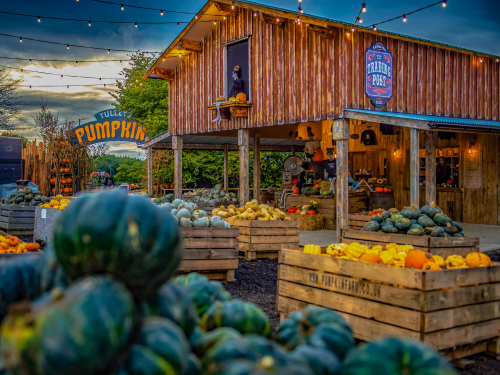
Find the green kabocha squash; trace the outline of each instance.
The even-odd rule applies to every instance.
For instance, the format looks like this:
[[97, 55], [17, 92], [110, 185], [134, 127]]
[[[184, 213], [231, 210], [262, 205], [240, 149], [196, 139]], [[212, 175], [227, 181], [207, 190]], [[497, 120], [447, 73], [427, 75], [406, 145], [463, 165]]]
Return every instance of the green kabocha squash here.
[[442, 237], [449, 238], [447, 237], [451, 237], [452, 236], [447, 233], [445, 231], [442, 235]]
[[20, 196], [19, 196], [15, 198], [15, 203], [19, 204], [20, 203], [24, 201], [24, 195]]
[[395, 214], [399, 214], [399, 212], [396, 208], [392, 208], [388, 211], [390, 216], [394, 215]]
[[416, 224], [418, 224], [418, 221], [415, 219], [409, 219], [410, 221], [410, 226]]
[[178, 286], [175, 282], [171, 280], [161, 286], [157, 292], [153, 302], [159, 316], [166, 318], [176, 323], [185, 333], [186, 337], [190, 337], [194, 329], [198, 324], [198, 317], [196, 309], [192, 299], [182, 287]]
[[352, 334], [352, 330], [344, 318], [333, 310], [317, 306], [311, 305], [300, 311], [293, 312], [286, 320], [281, 323], [276, 333], [276, 340], [290, 350], [294, 349], [300, 345], [307, 345], [324, 348], [336, 355], [339, 359], [343, 359], [347, 353], [354, 345], [354, 340]]
[[166, 201], [167, 201], [171, 203], [173, 202], [174, 198], [174, 194], [167, 194], [165, 195]]
[[386, 218], [384, 221], [384, 223], [389, 223], [387, 224], [393, 225], [394, 223], [390, 217]]
[[203, 375], [203, 368], [201, 363], [197, 356], [193, 354], [189, 354], [187, 360], [187, 366], [182, 375]]
[[221, 283], [217, 281], [211, 281], [207, 279], [200, 279], [190, 283], [184, 287], [186, 292], [192, 299], [199, 317], [201, 317], [215, 302], [220, 301], [220, 302], [229, 301], [232, 299], [231, 295], [226, 291]]
[[306, 368], [309, 368], [316, 375], [336, 375], [340, 373], [340, 361], [334, 354], [323, 348], [317, 348], [305, 345], [300, 345], [290, 353], [290, 359], [294, 362]]
[[263, 311], [253, 304], [248, 302], [244, 302], [240, 300], [222, 302], [218, 302], [212, 305], [203, 316], [200, 323], [200, 327], [207, 332], [222, 327], [231, 327], [244, 334], [249, 333], [255, 333], [266, 337], [271, 335], [271, 323]]
[[34, 195], [34, 200], [38, 202], [41, 202], [42, 198], [41, 195]]
[[375, 221], [379, 223], [380, 224], [384, 222], [384, 220], [381, 216], [375, 215], [371, 218], [371, 221]]
[[26, 195], [26, 193], [24, 189], [20, 189], [17, 193], [18, 198], [20, 196], [22, 196]]
[[455, 237], [464, 237], [463, 233], [459, 232], [457, 233], [456, 233], [452, 236]]
[[461, 231], [462, 233], [463, 229], [462, 226], [457, 222], [453, 221], [450, 222], [451, 225], [456, 227], [460, 233]]
[[436, 206], [434, 202], [432, 202], [428, 205], [424, 205], [421, 209], [421, 213], [426, 215], [430, 218], [433, 219], [436, 214], [442, 213], [442, 211], [437, 207]]
[[142, 296], [155, 290], [165, 282], [175, 273], [183, 255], [183, 249], [178, 226], [172, 215], [140, 196], [129, 196], [121, 191], [111, 193], [102, 193], [91, 197], [85, 196], [75, 200], [63, 211], [56, 222], [53, 241], [58, 259], [66, 274], [73, 280], [87, 274], [108, 273], [116, 276], [124, 281], [134, 294]]
[[149, 317], [144, 319], [139, 334], [132, 344], [128, 352], [124, 353], [123, 368], [128, 375], [171, 374], [183, 374], [188, 368], [188, 362], [189, 344], [181, 329], [171, 321], [167, 319], [159, 317]]
[[424, 229], [424, 234], [430, 234], [431, 237], [444, 237], [445, 232], [443, 227], [428, 227]]
[[397, 220], [394, 225], [398, 230], [408, 230], [411, 224], [409, 219], [405, 218], [401, 218]]
[[123, 284], [108, 276], [87, 276], [74, 283], [64, 291], [56, 289], [33, 301], [25, 315], [18, 314], [5, 317], [0, 334], [1, 345], [0, 349], [5, 367], [14, 373], [65, 375], [84, 375], [100, 373], [130, 339], [136, 315], [135, 303], [132, 296]]
[[445, 233], [450, 234], [448, 235], [453, 235], [459, 232], [459, 229], [455, 226], [451, 225], [451, 223], [447, 223], [447, 224], [444, 228]]
[[385, 223], [386, 224], [382, 225], [381, 230], [385, 233], [397, 233], [398, 231], [394, 226], [391, 222], [391, 224]]
[[415, 224], [411, 225], [407, 233], [409, 235], [420, 236], [423, 234], [423, 230], [424, 230], [422, 226], [418, 224]]
[[24, 196], [25, 200], [26, 201], [30, 201], [34, 198], [32, 194], [27, 194]]
[[391, 219], [393, 222], [394, 224], [397, 220], [401, 219], [404, 219], [405, 217], [401, 214], [393, 214], [392, 216], [391, 214]]
[[28, 187], [24, 188], [25, 195], [26, 194], [32, 194], [33, 192], [33, 190], [29, 187]]
[[389, 211], [383, 211], [382, 214], [381, 213], [383, 219], [386, 219], [390, 217], [390, 215]]
[[380, 225], [379, 225], [378, 221], [372, 221], [374, 220], [367, 222], [364, 227], [364, 230], [368, 231], [372, 231], [375, 232], [379, 230], [380, 229]]
[[424, 228], [429, 227], [433, 227], [435, 224], [433, 220], [431, 219], [426, 215], [420, 215], [419, 219], [417, 220], [419, 225], [420, 225]]
[[436, 214], [433, 219], [436, 224], [440, 226], [447, 226], [448, 223], [451, 223], [451, 219], [447, 216], [443, 214]]
[[38, 295], [48, 292], [55, 288], [65, 289], [69, 285], [69, 281], [57, 259], [53, 246], [50, 244], [45, 247], [43, 253], [40, 257], [36, 267], [36, 290]]
[[412, 204], [411, 207], [407, 207], [406, 209], [402, 210], [401, 214], [403, 214], [406, 218], [411, 219], [418, 219], [421, 213], [420, 209], [416, 208], [414, 204]]
[[342, 366], [342, 375], [358, 375], [362, 374], [371, 375], [391, 375], [395, 374], [416, 375], [427, 375], [431, 374], [448, 375], [456, 375], [457, 373], [447, 359], [431, 348], [423, 344], [413, 340], [405, 338], [382, 338], [366, 344], [363, 344], [350, 351]]
[[208, 277], [204, 275], [194, 272], [184, 276], [179, 276], [175, 278], [175, 281], [179, 286], [184, 287], [195, 282], [199, 280], [209, 281]]
[[209, 350], [220, 342], [230, 339], [236, 339], [241, 338], [241, 333], [233, 328], [229, 327], [220, 327], [222, 328], [217, 328], [212, 331], [200, 334], [192, 343], [192, 350], [199, 358], [203, 358], [204, 356]]

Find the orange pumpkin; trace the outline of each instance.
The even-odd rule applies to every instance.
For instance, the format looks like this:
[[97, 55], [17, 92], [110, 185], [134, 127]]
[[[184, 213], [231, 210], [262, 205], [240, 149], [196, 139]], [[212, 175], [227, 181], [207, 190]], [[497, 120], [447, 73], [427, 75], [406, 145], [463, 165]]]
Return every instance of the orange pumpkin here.
[[317, 148], [314, 152], [313, 159], [313, 161], [323, 161], [324, 159], [324, 154], [321, 148]]
[[52, 193], [55, 193], [55, 188], [52, 188]]
[[69, 193], [69, 188], [64, 188], [64, 193]]
[[294, 187], [292, 192], [294, 193], [292, 194], [299, 194], [300, 192], [299, 188], [296, 186]]
[[378, 264], [383, 263], [383, 261], [381, 257], [377, 254], [371, 253], [364, 253], [359, 259], [359, 261], [364, 262], [372, 263], [376, 263]]
[[50, 178], [50, 183], [53, 184], [55, 184], [56, 180], [57, 179], [53, 178], [51, 180]]
[[60, 160], [57, 158], [55, 158], [54, 161], [56, 163]]
[[19, 243], [19, 238], [15, 236], [10, 236], [8, 240], [9, 240], [9, 245], [12, 246], [17, 246]]
[[63, 173], [65, 172], [65, 168], [60, 168], [60, 172]]
[[66, 183], [69, 183], [67, 184], [72, 183], [72, 178], [67, 178], [66, 181]]
[[66, 179], [61, 179], [61, 183], [64, 184], [66, 183]]
[[428, 262], [424, 264], [422, 269], [424, 270], [433, 271], [437, 271], [441, 270], [441, 267], [436, 263], [430, 262]]
[[216, 101], [226, 101], [226, 99], [224, 97], [220, 96], [221, 97], [217, 97]]
[[72, 192], [72, 187], [68, 188], [69, 190], [69, 192]]
[[384, 188], [383, 191], [386, 192], [391, 192], [391, 189], [389, 188]]
[[245, 103], [247, 98], [245, 93], [239, 93], [236, 95], [236, 99], [241, 99], [239, 100], [243, 103]]
[[37, 243], [26, 243], [25, 246], [26, 250], [31, 251], [37, 251], [39, 249], [40, 245]]
[[319, 188], [322, 186], [319, 184], [315, 184], [314, 186], [315, 188]]
[[53, 174], [54, 173], [56, 173], [56, 171], [57, 171], [55, 167], [52, 169]]
[[405, 268], [413, 268], [422, 269], [425, 264], [430, 262], [435, 263], [435, 261], [433, 257], [430, 253], [425, 252], [421, 250], [411, 250], [407, 255], [405, 259]]
[[70, 169], [69, 168], [65, 168], [65, 172], [68, 173], [70, 172]]
[[465, 258], [465, 261], [469, 267], [477, 267], [490, 266], [491, 264], [491, 260], [487, 255], [477, 252], [476, 252], [468, 254]]
[[380, 187], [376, 187], [375, 190], [377, 192], [384, 192], [384, 188]]

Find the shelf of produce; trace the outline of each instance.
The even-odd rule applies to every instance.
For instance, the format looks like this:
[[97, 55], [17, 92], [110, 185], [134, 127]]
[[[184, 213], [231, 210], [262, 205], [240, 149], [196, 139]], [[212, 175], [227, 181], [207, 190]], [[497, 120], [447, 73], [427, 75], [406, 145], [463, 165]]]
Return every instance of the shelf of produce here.
[[355, 338], [366, 341], [389, 336], [408, 337], [428, 344], [453, 359], [488, 350], [497, 352], [500, 318], [500, 262], [487, 267], [463, 268], [435, 271], [400, 268], [327, 256], [322, 248], [323, 255], [307, 254], [299, 250], [285, 248], [280, 252], [278, 273], [277, 306], [283, 320], [291, 313], [310, 304], [331, 308], [342, 314], [351, 325]]
[[10, 235], [30, 235], [34, 234], [35, 212], [36, 206], [27, 206], [23, 207], [18, 205], [10, 205], [0, 204], [0, 228], [5, 230]]
[[432, 237], [428, 235], [417, 236], [379, 232], [364, 231], [353, 229], [344, 229], [342, 232], [342, 242], [349, 244], [355, 242], [372, 247], [379, 245], [385, 245], [389, 243], [395, 243], [399, 245], [409, 244], [416, 248], [445, 258], [450, 255], [456, 254], [464, 257], [471, 252], [478, 252], [480, 240], [478, 237]]
[[288, 247], [298, 247], [300, 238], [299, 221], [266, 221], [252, 220], [230, 219], [225, 220], [230, 223], [232, 227], [239, 228], [239, 245], [240, 255], [244, 258], [250, 261], [266, 258], [267, 259], [274, 259], [278, 258], [279, 252], [284, 244]]
[[184, 256], [179, 269], [179, 273], [199, 272], [205, 275], [211, 279], [217, 279], [225, 281], [235, 281], [235, 271], [238, 267], [238, 238], [239, 232], [237, 228], [212, 228], [214, 227], [202, 228], [191, 227], [189, 228], [180, 228], [180, 233], [184, 240]]

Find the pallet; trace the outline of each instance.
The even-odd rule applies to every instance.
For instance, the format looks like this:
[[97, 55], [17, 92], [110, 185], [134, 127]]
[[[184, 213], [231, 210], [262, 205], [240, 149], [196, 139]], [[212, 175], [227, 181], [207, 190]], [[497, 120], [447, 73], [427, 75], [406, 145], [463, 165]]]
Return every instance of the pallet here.
[[240, 256], [247, 260], [251, 261], [261, 259], [277, 259], [279, 252], [284, 244], [288, 247], [298, 247], [300, 238], [299, 221], [267, 221], [251, 220], [229, 219], [231, 226], [239, 229], [239, 246]]
[[384, 246], [389, 243], [404, 244], [412, 245], [416, 248], [445, 258], [452, 254], [460, 255], [464, 257], [470, 253], [479, 251], [479, 237], [431, 237], [427, 235], [423, 236], [412, 236], [408, 235], [379, 232], [362, 231], [353, 229], [344, 229], [342, 232], [342, 242], [349, 244], [355, 242], [372, 247], [379, 245]]
[[235, 281], [235, 270], [238, 269], [238, 236], [239, 232], [237, 228], [180, 228], [180, 232], [184, 242], [184, 255], [178, 273], [183, 274], [191, 272], [196, 272], [204, 274], [211, 279], [222, 280], [228, 282]]
[[[277, 309], [285, 316], [310, 304], [334, 309], [344, 316], [351, 326], [356, 339], [367, 341], [389, 336], [406, 337], [423, 342], [440, 351], [455, 351], [459, 348], [471, 347], [485, 342], [494, 346], [499, 337], [500, 313], [500, 262], [487, 267], [430, 271], [414, 269], [404, 269], [383, 265], [359, 262], [322, 255], [306, 254], [301, 251], [283, 248], [280, 254], [278, 274]], [[462, 356], [472, 355], [470, 350], [463, 350]], [[456, 352], [451, 359], [460, 358]]]
[[6, 231], [10, 235], [34, 235], [35, 215], [36, 206], [27, 206], [23, 207], [16, 205], [10, 205], [0, 204], [0, 228]]
[[371, 221], [372, 216], [365, 215], [369, 212], [367, 211], [363, 211], [365, 212], [361, 212], [353, 214], [352, 213], [348, 215], [348, 221], [349, 229], [353, 229], [358, 230], [363, 229], [367, 222]]

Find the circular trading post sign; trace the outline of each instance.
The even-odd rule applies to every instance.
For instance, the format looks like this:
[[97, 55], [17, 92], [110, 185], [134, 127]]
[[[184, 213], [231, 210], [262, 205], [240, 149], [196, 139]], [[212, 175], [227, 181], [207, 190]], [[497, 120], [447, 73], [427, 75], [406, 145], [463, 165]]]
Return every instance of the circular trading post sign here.
[[393, 58], [391, 54], [383, 43], [378, 41], [372, 44], [365, 54], [365, 90], [366, 94], [370, 99], [374, 106], [379, 108], [383, 107], [392, 96], [393, 92]]

